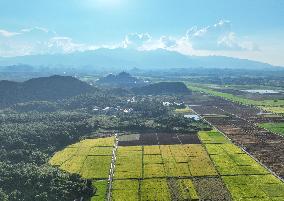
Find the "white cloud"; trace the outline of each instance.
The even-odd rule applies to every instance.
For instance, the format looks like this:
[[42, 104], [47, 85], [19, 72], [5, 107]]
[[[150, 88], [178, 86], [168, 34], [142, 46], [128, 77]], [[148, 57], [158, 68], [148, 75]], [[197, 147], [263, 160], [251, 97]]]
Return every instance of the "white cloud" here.
[[230, 32], [225, 35], [219, 38], [219, 39], [217, 42], [220, 47], [222, 47], [235, 50], [242, 50], [255, 51], [259, 50], [258, 46], [254, 43], [248, 40], [243, 40], [237, 37], [235, 32]]
[[253, 42], [246, 38], [238, 37], [236, 33], [232, 31], [232, 26], [230, 20], [221, 20], [216, 23], [212, 25], [199, 28], [195, 26], [187, 30], [186, 34], [179, 37], [169, 36], [162, 36], [157, 39], [153, 39], [152, 37], [137, 48], [141, 50], [152, 50], [161, 48], [173, 51], [177, 51], [184, 54], [201, 54], [205, 52], [224, 51], [258, 51], [259, 49], [257, 45]]
[[246, 51], [256, 51], [259, 49], [255, 43], [247, 39], [240, 37], [234, 32], [232, 30], [232, 23], [228, 20], [220, 20], [220, 21], [212, 25], [200, 28], [194, 27], [190, 28], [185, 35], [192, 45], [195, 50], [205, 50], [218, 51], [222, 50], [239, 51], [241, 50]]
[[[29, 33], [33, 31], [40, 31], [45, 33], [49, 33], [50, 32], [47, 28], [41, 27], [33, 27], [31, 28], [27, 28], [21, 29], [21, 32], [24, 33]], [[54, 31], [51, 32], [56, 33]]]
[[85, 49], [84, 45], [82, 44], [73, 42], [73, 41], [71, 38], [67, 37], [52, 37], [47, 43], [47, 48], [49, 52], [56, 53], [70, 53], [76, 51], [81, 51]]
[[[250, 52], [259, 50], [258, 46], [253, 42], [247, 38], [238, 36], [236, 32], [233, 31], [231, 22], [227, 20], [221, 20], [216, 23], [208, 26], [200, 27], [193, 27], [189, 29], [183, 34], [179, 36], [164, 35], [157, 38], [152, 37], [149, 33], [133, 33], [127, 34], [121, 42], [97, 45], [78, 42], [69, 37], [61, 36], [55, 32], [43, 27], [33, 27], [21, 29], [17, 32], [11, 32], [0, 29], [0, 36], [6, 36], [3, 38], [0, 37], [0, 56], [17, 56], [31, 54], [43, 54], [66, 53], [71, 53], [77, 51], [82, 51], [95, 50], [101, 48], [115, 49], [116, 48], [127, 48], [145, 51], [159, 49], [164, 49], [177, 52], [188, 55], [208, 55], [217, 54], [221, 52]], [[12, 37], [12, 36], [21, 35], [18, 37]]]
[[5, 57], [21, 56], [28, 55], [32, 54], [34, 51], [34, 46], [28, 43], [24, 42], [18, 42], [11, 40], [7, 41], [0, 41], [0, 56]]
[[0, 29], [0, 36], [7, 37], [12, 37], [18, 35], [22, 34], [17, 32], [12, 32], [2, 29]]
[[126, 36], [123, 42], [122, 41], [122, 46], [125, 48], [136, 48], [134, 49], [141, 47], [143, 44], [148, 42], [151, 41], [152, 38], [149, 33], [131, 33], [127, 35]]

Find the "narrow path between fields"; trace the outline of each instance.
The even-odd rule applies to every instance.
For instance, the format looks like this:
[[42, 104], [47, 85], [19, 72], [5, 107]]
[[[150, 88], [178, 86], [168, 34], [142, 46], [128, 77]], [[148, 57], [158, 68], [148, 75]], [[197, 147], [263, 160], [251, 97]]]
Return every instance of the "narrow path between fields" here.
[[110, 201], [111, 201], [111, 195], [112, 185], [114, 173], [116, 158], [116, 154], [118, 146], [118, 136], [119, 135], [115, 134], [115, 141], [113, 150], [112, 155], [112, 159], [110, 167], [108, 183], [107, 200]]

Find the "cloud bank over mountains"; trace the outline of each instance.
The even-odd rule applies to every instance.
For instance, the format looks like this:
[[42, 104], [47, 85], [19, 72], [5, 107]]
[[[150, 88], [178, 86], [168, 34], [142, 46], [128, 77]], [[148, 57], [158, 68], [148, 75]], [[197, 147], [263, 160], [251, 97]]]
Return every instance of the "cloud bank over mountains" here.
[[116, 48], [126, 48], [144, 51], [160, 49], [164, 49], [170, 51], [175, 51], [187, 55], [196, 55], [200, 56], [211, 55], [220, 55], [228, 53], [230, 57], [230, 52], [256, 52], [260, 51], [260, 47], [250, 39], [238, 36], [238, 34], [232, 30], [232, 23], [228, 20], [221, 20], [214, 24], [202, 27], [191, 27], [184, 33], [179, 36], [167, 35], [163, 35], [157, 38], [153, 37], [150, 33], [129, 33], [120, 41], [112, 41], [108, 44], [102, 45], [82, 43], [70, 37], [61, 35], [52, 30], [42, 27], [38, 27], [24, 28], [18, 31], [11, 31], [3, 29], [0, 29], [0, 57], [7, 57], [44, 54], [66, 54], [78, 51], [83, 52], [83, 51], [94, 50], [101, 48], [115, 49]]

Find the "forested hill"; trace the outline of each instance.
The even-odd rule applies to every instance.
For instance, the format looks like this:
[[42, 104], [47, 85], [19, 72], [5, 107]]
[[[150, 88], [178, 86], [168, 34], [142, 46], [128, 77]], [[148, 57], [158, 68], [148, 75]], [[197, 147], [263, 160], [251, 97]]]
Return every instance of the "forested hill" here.
[[192, 92], [187, 88], [185, 84], [181, 82], [158, 82], [160, 83], [156, 83], [148, 85], [143, 87], [135, 88], [132, 89], [134, 93], [139, 94], [148, 95], [152, 95], [171, 94], [188, 94]]
[[91, 92], [95, 90], [94, 88], [86, 83], [79, 80], [73, 77], [69, 76], [60, 76], [54, 75], [56, 76], [36, 78], [23, 82], [0, 81], [0, 107], [9, 106], [13, 104], [18, 103], [30, 101], [49, 100], [49, 101], [62, 99], [71, 97]]
[[122, 72], [117, 75], [110, 74], [105, 77], [100, 78], [96, 83], [97, 84], [100, 86], [117, 88], [128, 88], [139, 87], [147, 85], [147, 81], [146, 83], [145, 81], [132, 76], [128, 73], [124, 72]]

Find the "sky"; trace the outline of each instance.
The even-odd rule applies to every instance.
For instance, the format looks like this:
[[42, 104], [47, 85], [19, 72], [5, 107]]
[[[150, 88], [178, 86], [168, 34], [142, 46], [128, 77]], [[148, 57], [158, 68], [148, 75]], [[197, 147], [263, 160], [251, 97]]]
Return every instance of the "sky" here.
[[77, 51], [95, 50], [99, 48], [130, 48], [142, 51], [156, 50], [160, 48], [181, 53], [187, 55], [205, 56], [210, 55], [218, 55], [249, 59], [265, 62], [275, 65], [284, 66], [284, 0], [138, 0], [26, 0], [0, 0], [0, 57], [8, 57], [41, 54], [71, 53]]

